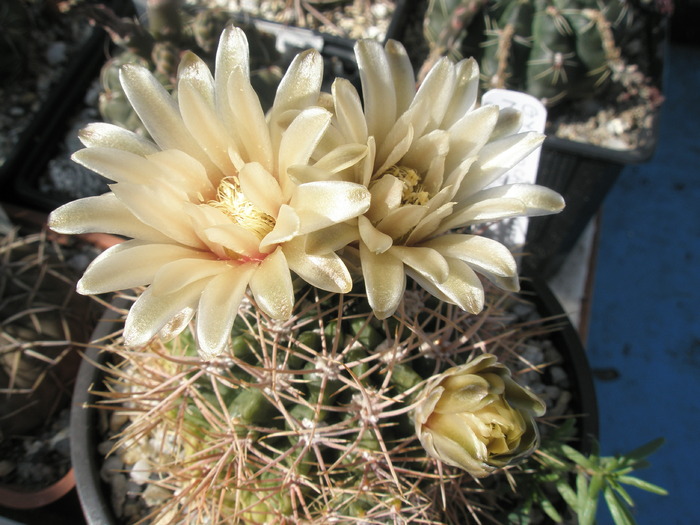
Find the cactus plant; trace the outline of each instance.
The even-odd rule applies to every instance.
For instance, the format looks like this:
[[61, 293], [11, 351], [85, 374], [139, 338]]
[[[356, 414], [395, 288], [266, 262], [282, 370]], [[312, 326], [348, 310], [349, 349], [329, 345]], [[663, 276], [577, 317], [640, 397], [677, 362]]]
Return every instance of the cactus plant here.
[[[595, 1], [591, 0], [507, 0], [495, 2], [485, 2], [461, 0], [449, 3], [431, 1], [425, 18], [424, 35], [431, 49], [431, 56], [471, 54], [479, 57], [483, 89], [504, 88], [527, 92], [552, 106], [562, 101], [592, 96], [601, 93], [610, 79], [625, 83], [633, 83], [641, 90], [650, 82], [627, 67], [620, 47], [625, 30], [642, 12], [635, 5], [614, 0]], [[465, 13], [469, 15], [465, 21], [453, 22]], [[481, 10], [481, 16], [474, 16], [477, 10]]]
[[108, 403], [124, 402], [124, 411], [116, 410], [111, 422], [117, 434], [114, 445], [128, 472], [146, 487], [140, 509], [135, 503], [125, 508], [142, 513], [127, 519], [130, 523], [149, 513], [152, 520], [220, 523], [327, 523], [331, 522], [400, 523], [418, 519], [433, 523], [464, 523], [469, 515], [491, 515], [488, 505], [479, 496], [480, 488], [468, 472], [445, 465], [441, 476], [435, 462], [417, 442], [411, 411], [419, 403], [424, 380], [481, 353], [484, 344], [516, 367], [518, 349], [543, 328], [514, 318], [504, 294], [490, 290], [490, 316], [478, 318], [439, 301], [417, 288], [408, 291], [403, 313], [383, 322], [367, 314], [371, 311], [364, 293], [328, 294], [307, 286], [298, 290], [297, 314], [284, 324], [270, 320], [250, 301], [243, 306], [232, 332], [232, 354], [207, 362], [198, 358], [195, 341], [189, 330], [167, 343], [157, 341], [137, 351], [128, 350], [118, 341], [108, 348], [119, 356], [109, 378]]
[[[233, 14], [219, 7], [185, 5], [181, 0], [148, 0], [145, 24], [136, 19], [121, 18], [105, 5], [78, 5], [75, 9], [80, 10], [106, 30], [119, 51], [103, 65], [101, 73], [102, 90], [99, 97], [99, 108], [102, 118], [106, 121], [143, 134], [147, 133], [130, 105], [118, 79], [121, 67], [126, 64], [143, 65], [153, 72], [163, 86], [176, 98], [176, 77], [181, 58], [186, 51], [193, 51], [210, 65], [214, 63], [219, 35], [233, 19]], [[278, 65], [279, 55], [269, 37], [262, 34], [250, 23], [239, 20], [238, 25], [243, 28], [254, 45], [251, 64], [257, 87], [269, 107], [282, 71]]]

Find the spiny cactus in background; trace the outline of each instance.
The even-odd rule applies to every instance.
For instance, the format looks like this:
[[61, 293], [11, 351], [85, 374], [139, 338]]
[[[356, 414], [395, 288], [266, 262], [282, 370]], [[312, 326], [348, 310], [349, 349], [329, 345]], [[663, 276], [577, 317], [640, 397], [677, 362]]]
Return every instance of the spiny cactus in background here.
[[461, 52], [462, 42], [467, 34], [467, 30], [489, 0], [429, 0], [423, 24], [425, 38], [429, 46], [429, 53], [417, 75], [421, 81], [441, 56], [449, 56], [456, 61], [462, 58]]
[[[185, 5], [182, 0], [148, 0], [145, 25], [135, 19], [121, 18], [104, 5], [78, 4], [75, 9], [79, 9], [105, 29], [119, 50], [103, 67], [101, 73], [102, 91], [99, 102], [100, 113], [106, 121], [146, 135], [137, 116], [130, 105], [119, 81], [119, 70], [124, 64], [131, 63], [142, 65], [151, 70], [163, 86], [176, 97], [176, 76], [181, 57], [185, 51], [193, 51], [211, 67], [214, 61], [219, 37], [223, 30], [233, 19], [233, 15], [222, 8], [216, 7]], [[271, 104], [277, 84], [281, 77], [281, 69], [275, 66], [275, 61], [279, 58], [272, 41], [259, 33], [251, 23], [237, 23], [246, 33], [251, 45], [251, 75], [263, 101]]]
[[[454, 1], [446, 7], [452, 11], [445, 12], [445, 3], [431, 0], [424, 24], [424, 33], [430, 47], [441, 54], [469, 54], [479, 58], [483, 89], [504, 88], [527, 92], [551, 106], [563, 100], [587, 97], [599, 92], [611, 78], [624, 82], [644, 82], [635, 71], [630, 71], [622, 56], [618, 40], [626, 28], [641, 13], [634, 5], [618, 0], [508, 0], [490, 1], [483, 7], [481, 16], [475, 18], [471, 24], [458, 27], [452, 21], [462, 11], [470, 11], [481, 6], [478, 0]], [[450, 33], [447, 47], [443, 40], [435, 36]]]
[[71, 269], [59, 245], [49, 240], [45, 232], [22, 236], [14, 229], [0, 240], [0, 345], [0, 442], [3, 435], [23, 434], [45, 423], [50, 415], [67, 406], [72, 392], [72, 380], [76, 374], [80, 359], [74, 341], [86, 341], [89, 335], [88, 319], [93, 300], [76, 294], [77, 271]]
[[[501, 291], [491, 297], [489, 317], [472, 316], [433, 297], [421, 289], [409, 290], [402, 313], [381, 322], [372, 316], [365, 294], [338, 295], [310, 289], [298, 293], [297, 314], [285, 323], [270, 321], [252, 302], [241, 308], [232, 335], [232, 353], [212, 361], [201, 361], [189, 330], [169, 343], [155, 342], [143, 349], [127, 349], [118, 343], [111, 347], [121, 358], [113, 370], [108, 403], [125, 401], [126, 412], [113, 417], [114, 430], [119, 433], [116, 449], [136, 480], [147, 483], [144, 495], [157, 522], [234, 523], [396, 523], [414, 520], [433, 523], [466, 523], [474, 516], [492, 512], [478, 495], [484, 491], [465, 470], [435, 463], [418, 441], [410, 412], [423, 398], [423, 380], [460, 364], [487, 348], [522, 370], [530, 365], [517, 360], [518, 347], [544, 327], [517, 321], [504, 309], [505, 297]], [[537, 438], [528, 429], [513, 452], [520, 456], [532, 451]], [[510, 492], [508, 483], [499, 476], [503, 492]], [[125, 520], [133, 524], [140, 516], [130, 516]], [[515, 458], [511, 454], [499, 467]], [[120, 428], [128, 417], [130, 425]], [[519, 407], [528, 404], [521, 397]]]

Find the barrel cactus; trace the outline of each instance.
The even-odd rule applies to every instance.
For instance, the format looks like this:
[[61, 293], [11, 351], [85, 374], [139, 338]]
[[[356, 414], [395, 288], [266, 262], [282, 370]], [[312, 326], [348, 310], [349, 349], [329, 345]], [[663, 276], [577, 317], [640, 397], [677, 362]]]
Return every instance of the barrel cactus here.
[[[626, 27], [640, 15], [639, 9], [632, 4], [615, 0], [510, 0], [494, 2], [480, 2], [476, 0], [462, 0], [449, 3], [430, 1], [424, 25], [424, 34], [434, 54], [467, 54], [479, 57], [483, 89], [504, 88], [527, 92], [551, 106], [565, 100], [581, 98], [600, 93], [610, 79], [628, 74], [619, 43]], [[452, 21], [461, 13], [470, 13], [466, 23], [457, 25]]]
[[[135, 19], [117, 17], [108, 7], [101, 5], [87, 7], [87, 14], [106, 29], [117, 49], [116, 55], [106, 62], [101, 71], [102, 90], [99, 99], [99, 109], [103, 120], [143, 134], [147, 133], [130, 105], [118, 79], [119, 70], [125, 64], [145, 65], [176, 99], [176, 83], [177, 71], [182, 57], [186, 51], [195, 52], [210, 65], [214, 64], [219, 36], [223, 30], [233, 19], [233, 14], [220, 7], [186, 5], [180, 0], [149, 0], [146, 4], [147, 10], [144, 24]], [[265, 93], [273, 92], [281, 77], [280, 68], [275, 66], [279, 55], [274, 48], [274, 43], [258, 32], [254, 26], [246, 21], [239, 23], [254, 43], [251, 65], [258, 89]]]
[[[509, 393], [520, 388], [521, 399], [502, 406], [509, 411], [492, 432], [528, 421], [526, 435], [517, 435], [506, 450], [491, 456], [492, 466], [485, 466], [471, 447], [460, 454], [468, 463], [438, 466], [445, 458], [433, 457], [415, 437], [415, 407], [433, 408], [424, 380], [438, 379], [456, 363], [470, 369], [479, 368], [496, 384], [508, 369], [478, 348], [485, 343], [512, 367], [518, 363], [505, 352], [506, 346], [523, 344], [538, 329], [511, 317], [502, 293], [490, 293], [491, 318], [474, 317], [415, 288], [407, 291], [404, 312], [383, 322], [373, 317], [366, 296], [361, 292], [344, 295], [325, 293], [311, 287], [301, 287], [295, 315], [283, 324], [269, 319], [249, 300], [242, 306], [231, 336], [231, 352], [214, 360], [202, 361], [197, 354], [195, 339], [189, 329], [171, 342], [156, 341], [134, 352], [118, 342], [109, 347], [118, 357], [110, 375], [110, 403], [123, 401], [125, 410], [112, 416], [116, 471], [129, 472], [131, 480], [145, 485], [141, 497], [129, 496], [119, 508], [128, 524], [148, 515], [157, 523], [402, 523], [417, 520], [433, 523], [467, 523], [471, 515], [499, 516], [479, 494], [483, 490], [472, 478], [525, 459], [540, 442], [532, 417], [542, 414], [543, 403], [507, 377]], [[457, 398], [469, 393], [481, 399], [477, 384], [469, 384]], [[432, 423], [422, 408], [425, 438]], [[430, 433], [449, 436], [450, 432], [434, 426]], [[507, 494], [507, 484], [502, 474], [496, 476]], [[500, 440], [493, 438], [485, 441], [496, 449]], [[452, 448], [443, 441], [438, 451]], [[502, 330], [507, 318], [512, 330]]]
[[[266, 114], [252, 85], [248, 38], [240, 28], [229, 26], [220, 37], [214, 73], [194, 53], [186, 53], [178, 70], [176, 104], [148, 68], [128, 63], [120, 71], [121, 85], [153, 140], [106, 123], [91, 125], [80, 136], [86, 147], [73, 155], [76, 161], [113, 181], [109, 193], [67, 203], [50, 214], [50, 228], [65, 235], [104, 230], [132, 238], [102, 253], [90, 265], [76, 287], [81, 294], [96, 294], [139, 287], [140, 292], [126, 315], [122, 338], [113, 349], [121, 358], [109, 397], [121, 401], [132, 422], [121, 430], [124, 462], [132, 465], [132, 476], [150, 486], [143, 492], [161, 523], [300, 523], [423, 521], [464, 522], [479, 506], [470, 500], [480, 490], [472, 478], [514, 465], [534, 452], [539, 439], [535, 418], [543, 414], [543, 403], [516, 383], [495, 356], [476, 357], [486, 349], [508, 361], [527, 334], [504, 329], [506, 296], [519, 288], [516, 259], [504, 245], [480, 235], [478, 225], [507, 218], [557, 213], [565, 205], [558, 193], [534, 184], [490, 185], [543, 142], [541, 134], [521, 131], [512, 111], [477, 104], [478, 67], [473, 60], [439, 60], [418, 89], [407, 52], [399, 42], [360, 41], [355, 45], [364, 99], [348, 79], [337, 78], [328, 94], [323, 92], [323, 58], [313, 49], [298, 54], [285, 74]], [[456, 431], [444, 423], [454, 412]], [[491, 287], [505, 291], [492, 300]], [[497, 345], [517, 332], [516, 340]]]

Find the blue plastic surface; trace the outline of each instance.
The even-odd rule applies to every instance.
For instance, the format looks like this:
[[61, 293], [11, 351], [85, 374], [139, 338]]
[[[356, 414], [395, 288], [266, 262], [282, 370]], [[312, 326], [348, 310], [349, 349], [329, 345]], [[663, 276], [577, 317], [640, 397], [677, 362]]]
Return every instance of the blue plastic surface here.
[[[700, 161], [700, 47], [670, 46], [664, 85], [666, 101], [662, 110], [659, 148], [651, 162], [626, 168], [604, 203], [588, 347], [592, 368], [602, 370], [608, 378], [619, 372], [618, 379], [595, 380], [599, 400], [602, 452], [608, 454], [628, 451], [659, 436], [666, 437], [666, 443], [652, 458], [652, 467], [640, 472], [642, 478], [670, 490], [670, 496], [657, 496], [631, 488], [630, 493], [637, 503], [635, 515], [640, 525], [685, 525], [700, 523], [698, 500], [700, 493], [700, 447], [697, 442], [700, 426]], [[599, 514], [599, 525], [612, 524], [612, 520], [604, 507]]]

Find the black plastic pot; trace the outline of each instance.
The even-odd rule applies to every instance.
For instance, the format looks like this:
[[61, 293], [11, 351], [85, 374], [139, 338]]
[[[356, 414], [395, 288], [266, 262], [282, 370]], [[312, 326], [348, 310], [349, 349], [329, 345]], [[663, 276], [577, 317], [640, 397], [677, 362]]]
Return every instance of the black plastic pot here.
[[[104, 377], [103, 367], [111, 358], [110, 353], [100, 351], [100, 344], [104, 344], [121, 326], [120, 316], [115, 309], [124, 307], [123, 303], [108, 309], [93, 335], [93, 344], [88, 348], [75, 385], [71, 418], [72, 459], [78, 493], [88, 525], [114, 525], [118, 523], [111, 506], [108, 487], [101, 480], [99, 473], [103, 459], [96, 451], [100, 439], [98, 427], [98, 410], [94, 407], [100, 398], [89, 391], [98, 388]], [[585, 453], [591, 452], [593, 442], [598, 436], [598, 408], [593, 381], [586, 355], [578, 334], [549, 288], [543, 280], [527, 278], [522, 281], [523, 297], [535, 304], [539, 313], [543, 318], [550, 319], [560, 328], [550, 334], [551, 340], [563, 359], [561, 365], [565, 370], [571, 383], [572, 399], [572, 412], [577, 414], [578, 442], [572, 444]]]
[[[45, 171], [50, 160], [58, 154], [62, 141], [68, 129], [70, 120], [82, 102], [91, 83], [98, 76], [100, 68], [107, 58], [108, 41], [106, 34], [102, 29], [94, 28], [88, 39], [83, 43], [56, 85], [51, 90], [48, 98], [23, 134], [12, 155], [0, 169], [0, 188], [4, 201], [41, 211], [48, 212], [73, 198], [58, 194], [49, 195], [39, 191], [39, 179]], [[131, 0], [109, 0], [106, 2], [118, 15], [128, 15], [134, 12]], [[104, 191], [108, 191], [105, 183]]]
[[[529, 223], [527, 239], [528, 256], [524, 261], [534, 274], [547, 278], [551, 277], [558, 271], [584, 230], [601, 208], [607, 195], [626, 166], [647, 162], [653, 157], [658, 141], [660, 110], [658, 106], [650, 117], [651, 125], [640, 132], [639, 147], [631, 150], [616, 150], [552, 136], [547, 137], [542, 148], [537, 183], [558, 191], [566, 199], [566, 207], [560, 214], [539, 218]], [[640, 56], [644, 63], [645, 73], [660, 91], [663, 86], [664, 66], [668, 43], [668, 20], [665, 15], [649, 14], [644, 27]]]

